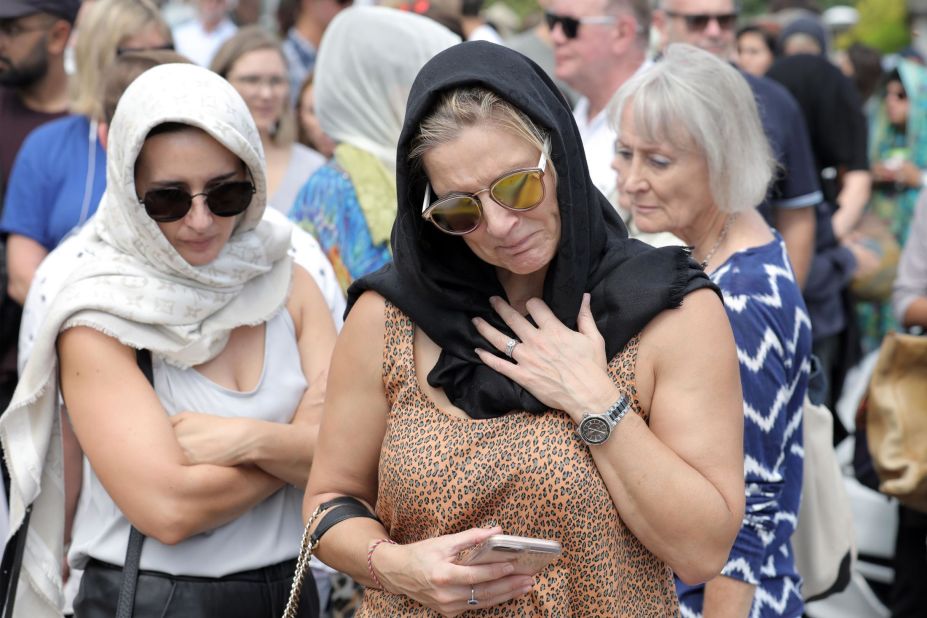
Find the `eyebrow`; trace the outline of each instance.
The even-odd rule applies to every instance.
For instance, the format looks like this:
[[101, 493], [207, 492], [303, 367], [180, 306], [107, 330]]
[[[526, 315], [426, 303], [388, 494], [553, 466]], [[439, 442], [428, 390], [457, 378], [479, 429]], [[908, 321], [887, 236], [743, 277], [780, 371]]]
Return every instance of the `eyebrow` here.
[[[169, 188], [186, 187], [188, 183], [178, 180], [164, 180], [160, 181], [153, 181], [150, 186], [160, 188]], [[207, 181], [204, 186], [208, 187], [213, 186], [227, 180], [229, 180], [238, 175], [242, 171], [233, 171], [212, 178]]]

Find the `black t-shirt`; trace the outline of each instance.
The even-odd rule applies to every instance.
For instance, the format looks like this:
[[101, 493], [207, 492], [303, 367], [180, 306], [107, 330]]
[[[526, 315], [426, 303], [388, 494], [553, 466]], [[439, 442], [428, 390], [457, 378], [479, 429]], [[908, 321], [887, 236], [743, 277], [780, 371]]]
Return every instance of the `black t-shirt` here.
[[24, 106], [17, 94], [8, 88], [0, 87], [0, 213], [2, 213], [3, 198], [7, 182], [17, 153], [26, 136], [35, 128], [51, 120], [64, 116], [64, 113], [51, 113], [37, 112]]

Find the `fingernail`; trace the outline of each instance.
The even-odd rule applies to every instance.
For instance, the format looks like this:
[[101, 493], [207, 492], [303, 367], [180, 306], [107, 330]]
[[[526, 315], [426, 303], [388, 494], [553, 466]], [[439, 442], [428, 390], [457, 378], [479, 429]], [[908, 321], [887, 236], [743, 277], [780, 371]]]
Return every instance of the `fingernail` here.
[[475, 326], [477, 326], [479, 322], [479, 318], [477, 317], [475, 317], [471, 319], [471, 323]]
[[514, 571], [515, 566], [511, 563], [505, 563], [503, 567], [504, 574], [508, 574]]

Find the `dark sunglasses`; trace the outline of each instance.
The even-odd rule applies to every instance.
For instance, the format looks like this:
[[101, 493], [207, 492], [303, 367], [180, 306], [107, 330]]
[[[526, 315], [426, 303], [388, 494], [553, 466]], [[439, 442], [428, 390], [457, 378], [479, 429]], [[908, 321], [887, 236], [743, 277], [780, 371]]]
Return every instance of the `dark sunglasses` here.
[[732, 30], [735, 26], [739, 14], [736, 12], [721, 14], [688, 14], [669, 11], [664, 12], [671, 17], [684, 19], [688, 30], [692, 32], [700, 31], [704, 31], [712, 20], [716, 21], [720, 29], [725, 30]]
[[546, 23], [551, 33], [559, 23], [565, 37], [568, 39], [573, 39], [577, 37], [579, 33], [579, 28], [581, 24], [600, 25], [615, 23], [616, 19], [614, 16], [590, 16], [577, 18], [573, 17], [559, 15], [548, 11], [544, 13]]
[[139, 202], [145, 206], [146, 212], [151, 219], [163, 223], [176, 221], [185, 217], [192, 207], [193, 198], [203, 195], [208, 208], [215, 216], [228, 217], [239, 215], [247, 209], [256, 190], [251, 181], [233, 181], [222, 183], [202, 192], [191, 195], [188, 191], [177, 188], [161, 188], [148, 190]]
[[176, 47], [171, 43], [150, 47], [119, 47], [116, 51], [117, 56], [121, 56], [132, 53], [152, 51], [174, 51]]
[[422, 214], [423, 218], [432, 222], [440, 230], [451, 235], [464, 235], [477, 229], [482, 221], [483, 215], [482, 204], [478, 194], [488, 191], [495, 202], [509, 210], [523, 212], [533, 209], [543, 201], [545, 194], [543, 179], [548, 160], [543, 151], [536, 168], [517, 169], [506, 173], [494, 180], [487, 188], [475, 193], [455, 192], [430, 204], [431, 190], [430, 184], [426, 184], [426, 188]]

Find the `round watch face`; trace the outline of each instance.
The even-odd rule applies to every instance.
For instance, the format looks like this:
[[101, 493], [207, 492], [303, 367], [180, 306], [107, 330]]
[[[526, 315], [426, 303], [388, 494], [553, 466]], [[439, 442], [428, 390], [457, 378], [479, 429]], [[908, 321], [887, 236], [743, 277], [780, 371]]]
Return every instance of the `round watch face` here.
[[594, 444], [601, 444], [610, 436], [610, 426], [604, 419], [597, 417], [584, 418], [579, 427], [581, 436], [587, 443]]

